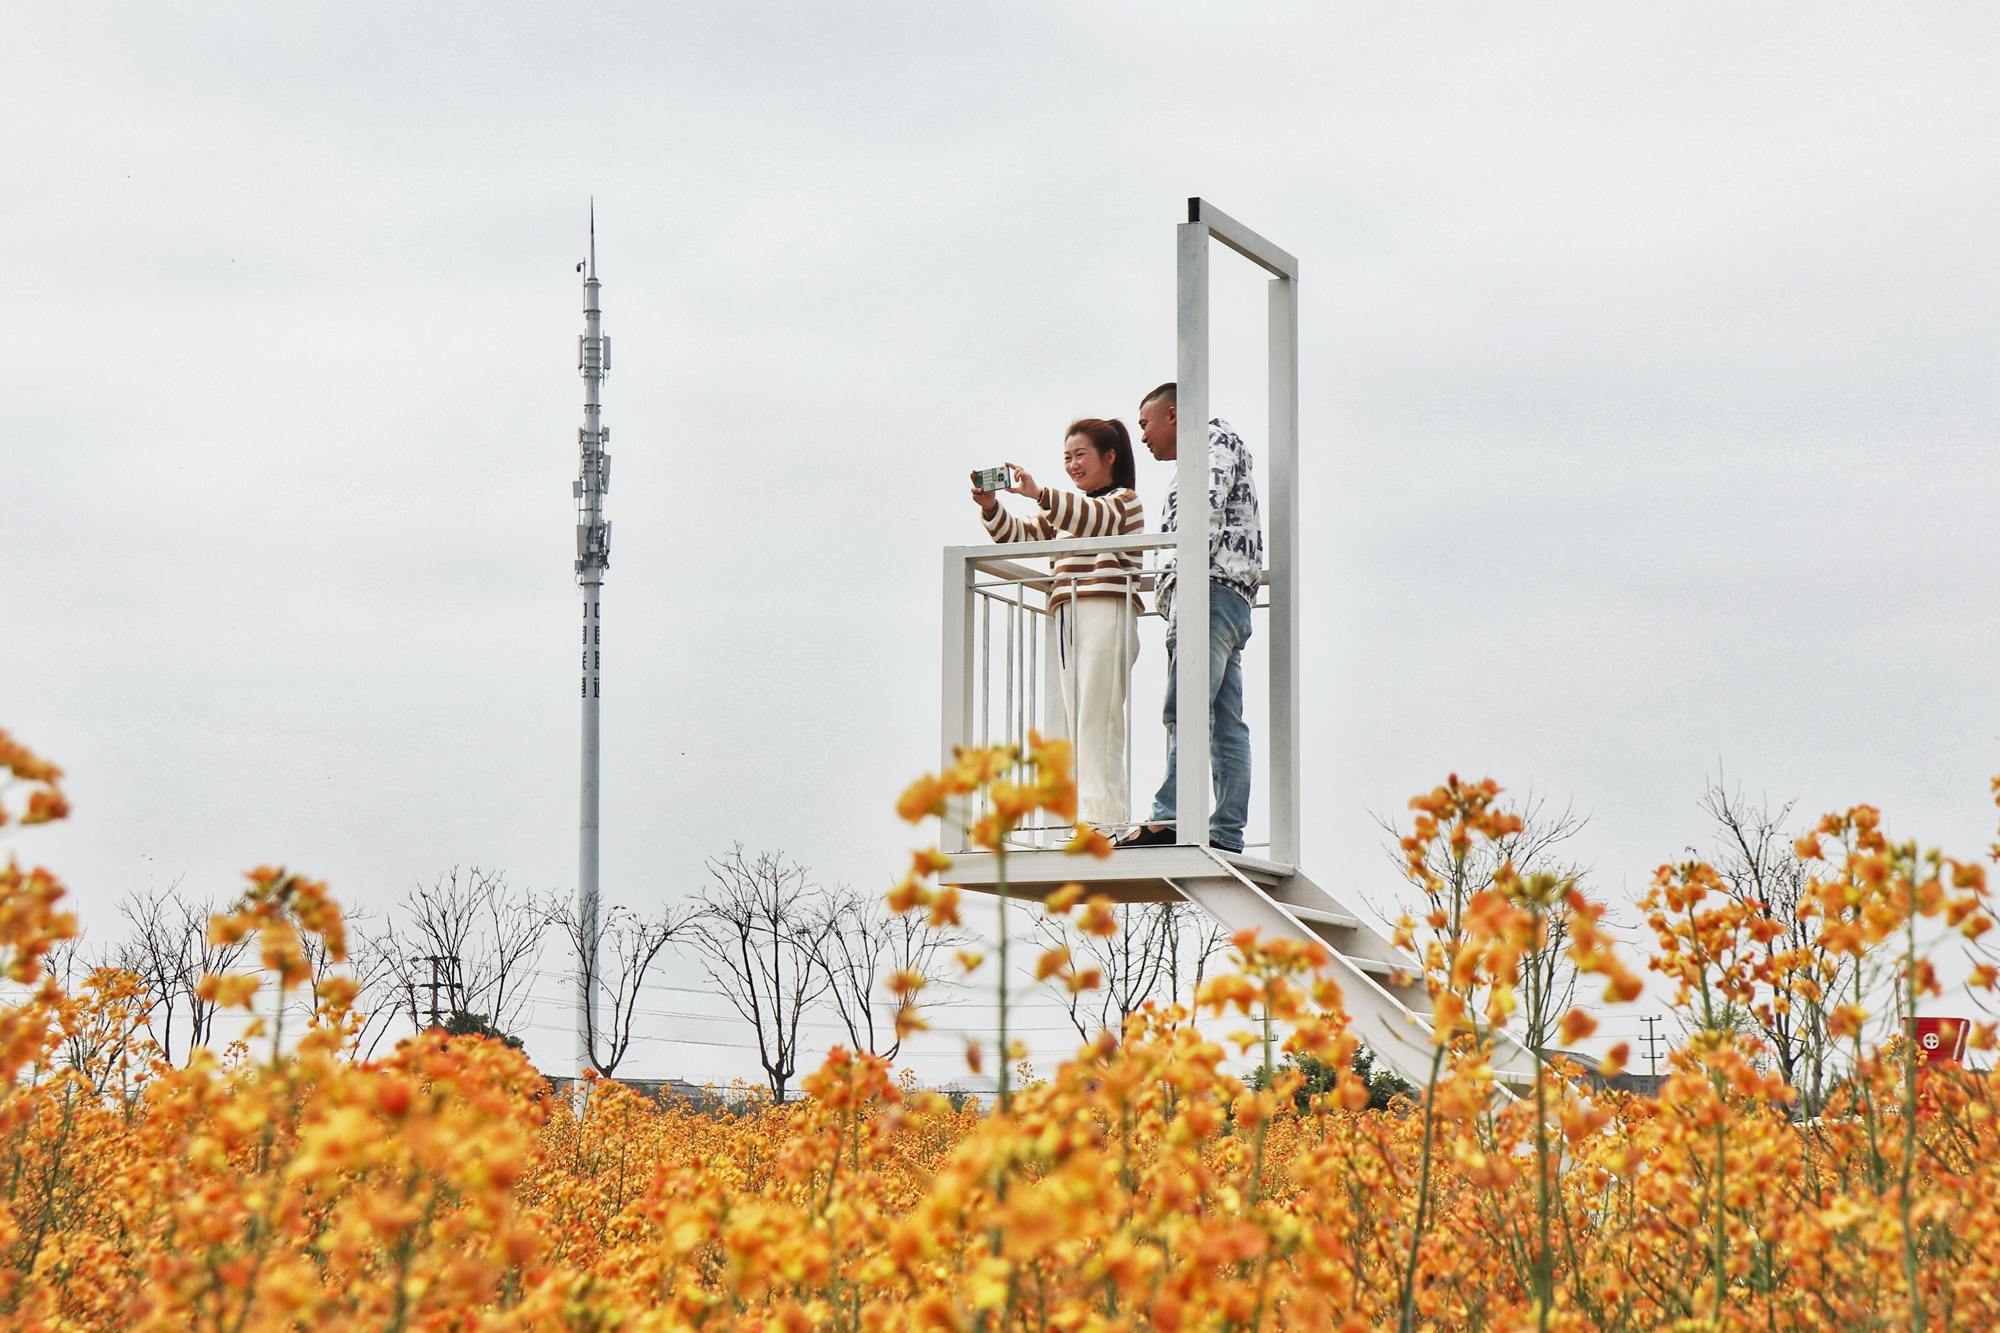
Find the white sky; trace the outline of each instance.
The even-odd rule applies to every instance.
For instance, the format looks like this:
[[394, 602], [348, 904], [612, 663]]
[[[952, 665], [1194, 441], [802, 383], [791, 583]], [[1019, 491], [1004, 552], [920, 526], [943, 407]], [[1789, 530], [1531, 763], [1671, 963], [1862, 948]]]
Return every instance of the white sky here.
[[[575, 881], [574, 347], [587, 199], [595, 195], [613, 370], [604, 827], [606, 896], [638, 903], [699, 888], [702, 860], [735, 842], [787, 850], [829, 880], [886, 885], [912, 839], [889, 808], [904, 781], [935, 763], [939, 547], [979, 539], [964, 471], [1009, 457], [1054, 477], [1064, 422], [1123, 413], [1172, 370], [1173, 225], [1200, 193], [1302, 258], [1306, 868], [1335, 892], [1385, 897], [1395, 883], [1371, 820], [1453, 770], [1547, 793], [1593, 817], [1577, 849], [1613, 898], [1708, 832], [1694, 804], [1716, 768], [1807, 813], [1871, 800], [1906, 834], [1970, 855], [1991, 839], [1986, 775], [2000, 766], [1991, 671], [1999, 227], [2000, 15], [1968, 6], [1834, 6], [804, 5], [710, 5], [10, 7], [0, 30], [0, 295], [1, 725], [69, 768], [76, 819], [11, 845], [62, 872], [100, 932], [137, 886], [229, 891], [241, 869], [276, 859], [331, 880], [342, 901], [377, 906], [455, 863], [504, 868], [516, 883], [567, 892]], [[1262, 450], [1260, 275], [1217, 252], [1215, 407]], [[630, 1072], [714, 1077], [747, 1071], [727, 1024], [667, 1018]], [[1157, 691], [1141, 679], [1138, 789], [1154, 785]], [[1149, 463], [1143, 494], [1156, 516], [1168, 469]], [[567, 1053], [554, 1013], [534, 1043]]]

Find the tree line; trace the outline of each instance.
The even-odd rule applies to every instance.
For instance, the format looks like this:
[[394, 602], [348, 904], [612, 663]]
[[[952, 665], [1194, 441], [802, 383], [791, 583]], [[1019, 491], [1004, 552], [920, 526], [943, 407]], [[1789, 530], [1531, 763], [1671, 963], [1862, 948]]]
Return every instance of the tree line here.
[[[691, 956], [743, 1025], [774, 1098], [788, 1095], [802, 1062], [820, 1054], [806, 1045], [808, 1018], [829, 1017], [851, 1049], [893, 1059], [901, 1049], [892, 988], [898, 976], [929, 986], [947, 978], [967, 934], [889, 911], [882, 894], [818, 885], [809, 869], [781, 852], [748, 853], [740, 844], [707, 862], [708, 883], [691, 899], [646, 910], [614, 903], [588, 929], [570, 899], [516, 887], [503, 872], [455, 868], [413, 888], [376, 918], [357, 913], [348, 972], [362, 985], [363, 1055], [373, 1054], [388, 1036], [436, 1027], [519, 1042], [539, 977], [593, 973], [599, 1000], [587, 1063], [607, 1078], [628, 1067], [645, 1001], [670, 960]], [[1711, 859], [1730, 893], [1771, 921], [1765, 970], [1788, 983], [1731, 1008], [1727, 1021], [1760, 1037], [1807, 1112], [1824, 1103], [1838, 1077], [1828, 1017], [1849, 965], [1818, 943], [1816, 918], [1798, 913], [1810, 877], [1785, 830], [1793, 808], [1750, 802], [1718, 780], [1706, 789], [1701, 805], [1716, 830]], [[1229, 945], [1223, 929], [1186, 902], [1123, 904], [1115, 934], [1077, 932], [1066, 917], [1035, 916], [1032, 928], [1047, 946], [1067, 946], [1071, 962], [1063, 975], [1044, 979], [1080, 1041], [1114, 1030], [1150, 1002], [1188, 1003]], [[201, 995], [201, 979], [239, 965], [244, 946], [212, 943], [207, 926], [222, 901], [190, 895], [177, 882], [163, 891], [139, 891], [120, 903], [126, 937], [90, 963], [128, 970], [141, 981], [146, 1028], [165, 1058], [178, 1064], [215, 1038], [216, 1005]], [[1588, 872], [1564, 854], [1585, 821], [1568, 810], [1552, 813], [1530, 796], [1519, 831], [1483, 850], [1472, 878], [1488, 884], [1503, 863], [1578, 879]], [[1555, 933], [1523, 963], [1566, 1001], [1576, 983], [1562, 961], [1566, 941]], [[73, 941], [57, 971], [74, 973], [86, 961]], [[1522, 1032], [1520, 1038], [1536, 1050], [1553, 1042], [1551, 1033]], [[331, 966], [315, 957], [315, 978]]]
[[[646, 1001], [673, 960], [691, 957], [743, 1025], [774, 1098], [788, 1095], [801, 1064], [821, 1054], [808, 1046], [808, 1018], [829, 1018], [850, 1048], [893, 1060], [904, 1041], [894, 1022], [896, 977], [928, 985], [945, 980], [969, 933], [890, 911], [882, 894], [817, 883], [809, 869], [781, 852], [748, 852], [740, 844], [707, 862], [708, 882], [692, 899], [643, 909], [613, 902], [588, 926], [572, 899], [517, 886], [501, 871], [454, 868], [412, 888], [380, 914], [352, 913], [350, 957], [343, 970], [361, 985], [362, 1055], [373, 1056], [389, 1038], [431, 1028], [492, 1036], [517, 1046], [537, 1000], [536, 979], [593, 974], [598, 999], [587, 1064], [607, 1078], [628, 1067]], [[163, 890], [138, 890], [119, 904], [125, 937], [92, 957], [72, 941], [56, 970], [71, 975], [110, 965], [140, 979], [144, 1027], [164, 1058], [179, 1065], [214, 1040], [217, 1005], [202, 995], [201, 978], [245, 963], [243, 944], [219, 945], [210, 940], [209, 921], [226, 906], [219, 898], [190, 894], [178, 880]], [[1081, 1040], [1122, 1023], [1150, 1001], [1187, 1002], [1228, 945], [1224, 932], [1187, 903], [1149, 903], [1119, 908], [1122, 930], [1108, 937], [1069, 932], [1065, 918], [1038, 918], [1035, 932], [1051, 943], [1068, 942], [1093, 989], [1049, 984]], [[310, 958], [316, 982], [333, 971], [330, 959]]]
[[[1852, 991], [1861, 965], [1826, 938], [1828, 922], [1812, 900], [1813, 871], [1798, 855], [1793, 802], [1754, 801], [1720, 775], [1707, 783], [1697, 806], [1711, 823], [1710, 847], [1686, 847], [1687, 859], [1712, 865], [1723, 895], [1757, 921], [1752, 994], [1724, 999], [1711, 1020], [1732, 1032], [1757, 1039], [1760, 1063], [1797, 1091], [1794, 1114], [1816, 1116], [1848, 1073], [1831, 1018], [1842, 997]], [[1569, 855], [1569, 847], [1588, 821], [1568, 808], [1556, 813], [1532, 793], [1507, 809], [1521, 818], [1519, 830], [1471, 847], [1464, 870], [1469, 894], [1493, 887], [1504, 864], [1520, 875], [1542, 874], [1580, 885], [1590, 872]], [[1557, 1017], [1571, 1007], [1579, 979], [1567, 956], [1569, 942], [1562, 919], [1551, 918], [1542, 942], [1521, 958], [1522, 985], [1549, 997], [1549, 1004], [1513, 1015], [1506, 1029], [1530, 1050], [1558, 1046]], [[1433, 872], [1446, 870], [1450, 849], [1433, 848], [1430, 857]], [[1686, 1010], [1672, 1015], [1688, 1034]], [[1901, 1002], [1891, 992], [1879, 998], [1893, 1007]], [[1396, 824], [1383, 820], [1385, 831], [1400, 837]], [[1390, 856], [1401, 866], [1404, 852], [1391, 847]]]

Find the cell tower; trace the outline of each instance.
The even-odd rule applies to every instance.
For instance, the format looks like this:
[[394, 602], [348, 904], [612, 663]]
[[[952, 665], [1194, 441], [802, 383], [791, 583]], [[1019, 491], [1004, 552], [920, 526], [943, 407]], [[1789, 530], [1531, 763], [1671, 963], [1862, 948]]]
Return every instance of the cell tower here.
[[583, 425], [579, 431], [579, 475], [573, 486], [576, 508], [576, 579], [582, 594], [580, 841], [578, 903], [580, 959], [577, 1024], [578, 1076], [593, 1065], [597, 1010], [599, 891], [599, 779], [601, 632], [600, 590], [608, 563], [611, 524], [604, 518], [604, 500], [609, 478], [608, 429], [601, 424], [601, 385], [610, 368], [610, 339], [602, 333], [595, 258], [594, 200], [591, 207], [589, 257], [579, 268], [584, 270], [584, 331], [579, 338], [579, 368], [585, 384]]

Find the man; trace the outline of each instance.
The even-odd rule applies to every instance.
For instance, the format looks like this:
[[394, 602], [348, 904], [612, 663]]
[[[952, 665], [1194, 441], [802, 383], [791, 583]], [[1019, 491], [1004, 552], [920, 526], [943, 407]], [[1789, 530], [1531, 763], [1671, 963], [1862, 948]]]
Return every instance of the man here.
[[[1210, 756], [1215, 802], [1208, 829], [1210, 845], [1229, 851], [1242, 851], [1250, 788], [1250, 736], [1242, 715], [1241, 653], [1251, 634], [1251, 613], [1263, 571], [1263, 540], [1250, 454], [1242, 440], [1219, 418], [1208, 422], [1209, 493], [1205, 498], [1208, 508], [1220, 513], [1220, 524], [1210, 528], [1209, 662]], [[1150, 824], [1122, 838], [1120, 846], [1173, 844], [1177, 803], [1176, 674], [1177, 624], [1172, 600], [1177, 572], [1169, 565], [1159, 576], [1156, 606], [1168, 626], [1169, 677], [1163, 718], [1170, 737], [1166, 777], [1156, 796]], [[1146, 395], [1138, 415], [1142, 441], [1158, 461], [1177, 460], [1177, 384], [1167, 382]], [[1177, 484], [1167, 497], [1161, 532], [1177, 532]], [[1206, 513], [1190, 521], [1207, 522]]]

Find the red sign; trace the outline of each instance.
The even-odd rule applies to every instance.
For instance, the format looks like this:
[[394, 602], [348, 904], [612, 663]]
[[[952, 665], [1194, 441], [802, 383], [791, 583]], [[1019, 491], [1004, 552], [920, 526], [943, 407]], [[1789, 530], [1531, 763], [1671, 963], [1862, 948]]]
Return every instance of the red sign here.
[[1968, 1020], [1960, 1018], [1932, 1017], [1918, 1017], [1915, 1021], [1915, 1037], [1922, 1059], [1928, 1063], [1939, 1063], [1962, 1060], [1970, 1025]]

